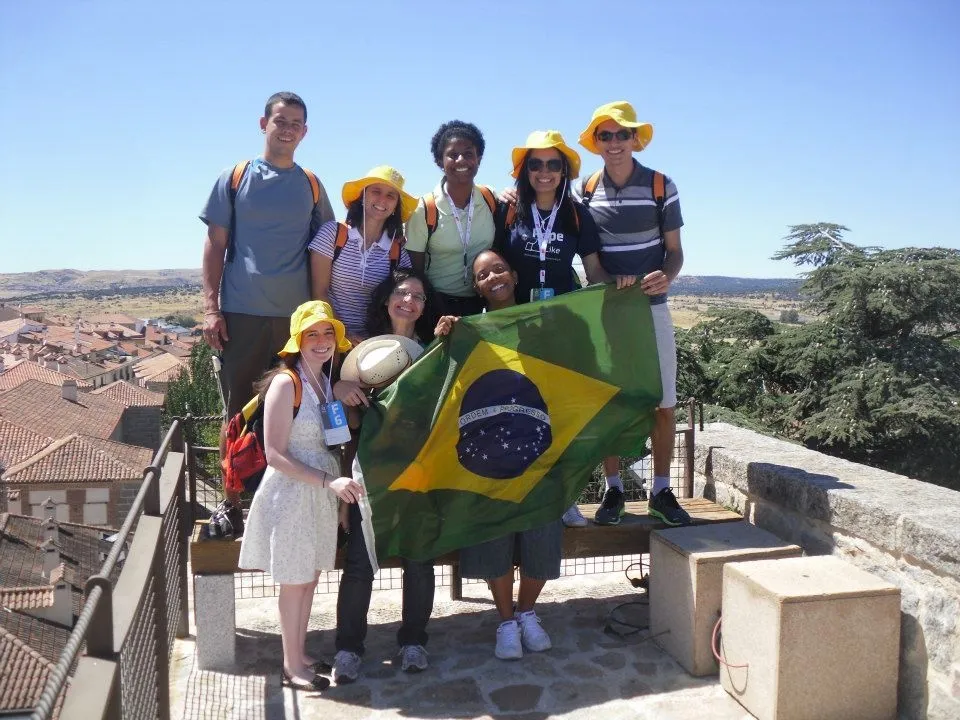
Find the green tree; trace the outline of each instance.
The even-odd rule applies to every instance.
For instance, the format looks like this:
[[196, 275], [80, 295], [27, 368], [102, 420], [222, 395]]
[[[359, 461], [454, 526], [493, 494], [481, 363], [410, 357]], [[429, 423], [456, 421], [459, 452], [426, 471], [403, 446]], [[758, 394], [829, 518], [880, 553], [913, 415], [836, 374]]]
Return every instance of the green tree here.
[[[213, 372], [212, 353], [210, 346], [203, 342], [198, 342], [192, 347], [188, 369], [175, 380], [169, 384], [164, 405], [163, 418], [164, 427], [169, 427], [175, 417], [183, 417], [189, 413], [195, 416], [217, 416], [223, 414], [223, 407], [216, 377]], [[216, 445], [219, 437], [219, 423], [214, 422], [202, 424], [202, 432], [198, 423], [191, 423], [188, 427], [188, 437], [192, 442], [207, 445]]]
[[955, 343], [960, 331], [960, 251], [943, 248], [903, 248], [890, 250], [857, 246], [844, 240], [845, 226], [823, 223], [791, 227], [785, 248], [775, 256], [809, 268], [801, 291], [818, 322], [766, 328], [761, 320], [731, 313], [694, 326], [679, 344], [689, 343], [699, 362], [705, 401], [739, 412], [772, 431], [797, 440], [814, 449], [960, 489], [956, 471], [960, 464], [960, 350]]

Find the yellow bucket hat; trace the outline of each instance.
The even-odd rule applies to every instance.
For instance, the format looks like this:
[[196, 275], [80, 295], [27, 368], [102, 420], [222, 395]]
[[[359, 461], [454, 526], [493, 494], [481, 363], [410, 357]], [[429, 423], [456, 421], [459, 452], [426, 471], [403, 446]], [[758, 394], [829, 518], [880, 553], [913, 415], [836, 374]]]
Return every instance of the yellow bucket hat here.
[[594, 136], [597, 126], [607, 120], [612, 120], [623, 127], [636, 130], [634, 141], [634, 151], [641, 151], [651, 142], [653, 135], [653, 126], [649, 123], [638, 123], [636, 113], [632, 105], [625, 101], [616, 101], [599, 106], [594, 112], [589, 125], [579, 136], [579, 144], [595, 155], [600, 153], [596, 146]]
[[417, 198], [407, 193], [403, 189], [405, 181], [403, 175], [397, 170], [391, 166], [383, 165], [372, 169], [362, 178], [345, 183], [342, 190], [342, 198], [344, 203], [348, 208], [351, 203], [360, 198], [364, 188], [377, 183], [382, 183], [393, 187], [400, 194], [401, 218], [405, 223], [415, 210], [418, 203]]
[[555, 148], [567, 158], [570, 168], [570, 179], [578, 177], [581, 161], [578, 153], [566, 144], [560, 132], [555, 130], [538, 131], [529, 134], [524, 146], [514, 148], [512, 152], [512, 160], [513, 166], [512, 177], [517, 178], [522, 169], [522, 165], [526, 155], [530, 150]]
[[336, 318], [331, 306], [327, 302], [315, 300], [302, 303], [293, 313], [290, 320], [290, 338], [278, 354], [282, 357], [291, 354], [300, 352], [300, 338], [302, 333], [314, 324], [321, 322], [329, 322], [333, 327], [336, 335], [337, 349], [344, 353], [352, 347], [352, 343], [346, 339], [345, 327], [341, 321]]

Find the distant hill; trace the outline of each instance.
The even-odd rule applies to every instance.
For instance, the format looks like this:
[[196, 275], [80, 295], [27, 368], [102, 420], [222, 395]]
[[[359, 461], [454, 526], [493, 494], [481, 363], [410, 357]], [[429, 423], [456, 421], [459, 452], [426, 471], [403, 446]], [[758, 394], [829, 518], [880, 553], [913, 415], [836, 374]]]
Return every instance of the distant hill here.
[[[127, 270], [113, 271], [81, 271], [68, 269], [12, 274], [0, 274], [0, 298], [39, 298], [53, 294], [113, 294], [128, 295], [154, 292], [172, 289], [199, 289], [201, 285], [201, 271], [197, 269]], [[774, 293], [787, 298], [797, 298], [801, 280], [780, 278], [762, 279], [716, 276], [682, 276], [673, 283], [671, 294], [706, 296], [770, 294]]]

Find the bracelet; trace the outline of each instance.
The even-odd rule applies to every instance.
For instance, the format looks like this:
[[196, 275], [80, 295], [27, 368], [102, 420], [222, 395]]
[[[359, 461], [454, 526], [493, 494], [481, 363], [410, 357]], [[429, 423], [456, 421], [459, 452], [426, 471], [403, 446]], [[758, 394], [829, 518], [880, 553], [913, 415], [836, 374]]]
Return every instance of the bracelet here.
[[222, 311], [216, 310], [218, 311], [209, 311], [204, 313], [204, 317], [211, 315], [222, 315]]

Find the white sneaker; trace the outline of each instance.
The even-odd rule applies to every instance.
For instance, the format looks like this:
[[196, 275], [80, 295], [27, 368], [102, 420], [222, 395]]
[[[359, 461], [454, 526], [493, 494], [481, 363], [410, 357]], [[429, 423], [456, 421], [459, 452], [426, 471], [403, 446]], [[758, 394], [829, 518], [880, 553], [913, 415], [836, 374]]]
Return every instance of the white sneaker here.
[[351, 683], [355, 681], [359, 674], [361, 663], [361, 659], [359, 655], [353, 652], [345, 650], [337, 651], [334, 659], [333, 676], [334, 680], [338, 685], [343, 684]]
[[495, 656], [499, 659], [505, 660], [518, 659], [522, 658], [522, 649], [520, 628], [516, 620], [512, 619], [501, 623], [497, 630], [497, 638], [495, 652]]
[[563, 524], [567, 527], [584, 527], [588, 525], [587, 520], [580, 511], [577, 504], [575, 502], [565, 511], [562, 517]]
[[541, 621], [533, 610], [521, 613], [516, 617], [519, 624], [523, 648], [532, 652], [540, 652], [551, 649], [552, 645], [549, 635], [542, 627]]

